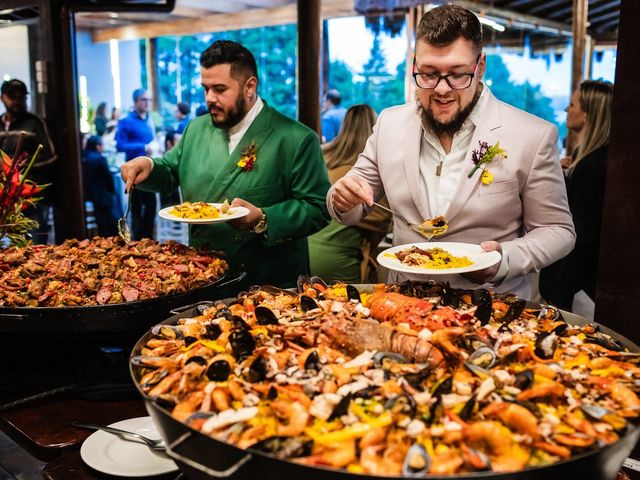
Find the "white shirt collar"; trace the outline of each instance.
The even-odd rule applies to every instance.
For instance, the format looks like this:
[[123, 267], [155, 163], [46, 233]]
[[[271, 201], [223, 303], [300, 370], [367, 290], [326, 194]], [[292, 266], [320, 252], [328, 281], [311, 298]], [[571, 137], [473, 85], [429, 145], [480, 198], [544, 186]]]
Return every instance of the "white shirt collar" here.
[[256, 102], [239, 123], [229, 129], [228, 133], [229, 139], [229, 154], [233, 151], [260, 112], [264, 106], [264, 102], [258, 96]]

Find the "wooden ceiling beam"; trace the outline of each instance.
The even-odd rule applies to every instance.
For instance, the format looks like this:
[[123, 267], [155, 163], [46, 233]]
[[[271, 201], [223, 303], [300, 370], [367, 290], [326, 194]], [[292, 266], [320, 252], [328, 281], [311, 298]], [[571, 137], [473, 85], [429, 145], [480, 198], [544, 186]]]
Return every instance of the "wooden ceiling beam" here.
[[[92, 33], [93, 42], [102, 42], [110, 40], [129, 40], [171, 35], [187, 35], [208, 32], [227, 31], [233, 29], [243, 29], [297, 23], [297, 13], [296, 4], [276, 8], [244, 10], [236, 13], [210, 15], [199, 18], [192, 18], [160, 22], [140, 23], [121, 27], [96, 30]], [[323, 0], [321, 10], [322, 18], [335, 18], [356, 15], [352, 0]]]
[[619, 10], [615, 10], [601, 15], [592, 16], [590, 20], [592, 24], [597, 24], [608, 20], [613, 18], [618, 19], [620, 14]]
[[618, 9], [618, 13], [619, 12], [619, 8], [620, 6], [621, 0], [611, 0], [603, 4], [589, 9], [589, 14], [591, 15], [614, 8]]

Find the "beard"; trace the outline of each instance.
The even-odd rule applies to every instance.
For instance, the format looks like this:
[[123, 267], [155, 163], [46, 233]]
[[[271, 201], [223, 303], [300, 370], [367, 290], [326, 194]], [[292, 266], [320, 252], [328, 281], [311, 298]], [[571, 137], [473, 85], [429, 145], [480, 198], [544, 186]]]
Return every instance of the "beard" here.
[[235, 126], [244, 118], [248, 111], [245, 98], [241, 95], [239, 95], [233, 108], [229, 111], [225, 113], [225, 118], [221, 121], [216, 121], [212, 111], [214, 107], [210, 103], [208, 106], [212, 123], [214, 127], [227, 130]]
[[452, 119], [447, 122], [440, 122], [435, 116], [431, 108], [425, 109], [418, 100], [418, 110], [420, 114], [423, 125], [427, 126], [436, 136], [453, 136], [456, 132], [460, 130], [462, 126], [467, 119], [479, 100], [482, 89], [478, 88], [473, 98], [469, 104], [455, 115]]

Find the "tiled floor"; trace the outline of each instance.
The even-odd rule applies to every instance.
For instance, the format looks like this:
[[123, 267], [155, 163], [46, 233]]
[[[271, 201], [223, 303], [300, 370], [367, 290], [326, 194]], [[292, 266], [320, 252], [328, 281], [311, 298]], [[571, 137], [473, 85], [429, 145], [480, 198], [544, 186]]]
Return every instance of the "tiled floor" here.
[[0, 480], [42, 480], [42, 473], [45, 463], [41, 462], [30, 455], [17, 445], [8, 437], [4, 433], [0, 432]]

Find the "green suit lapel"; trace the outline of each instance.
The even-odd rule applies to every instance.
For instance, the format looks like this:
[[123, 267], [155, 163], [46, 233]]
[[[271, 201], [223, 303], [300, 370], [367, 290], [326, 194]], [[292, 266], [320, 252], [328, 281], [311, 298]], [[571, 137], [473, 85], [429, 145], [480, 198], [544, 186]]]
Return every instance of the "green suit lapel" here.
[[260, 148], [265, 142], [273, 130], [271, 123], [272, 117], [272, 109], [265, 103], [263, 108], [245, 133], [236, 147], [231, 153], [223, 166], [213, 180], [208, 190], [202, 198], [211, 199], [208, 201], [221, 201], [229, 187], [243, 170], [236, 163], [240, 160], [242, 153], [252, 142], [256, 143], [258, 149], [256, 162], [260, 161]]

